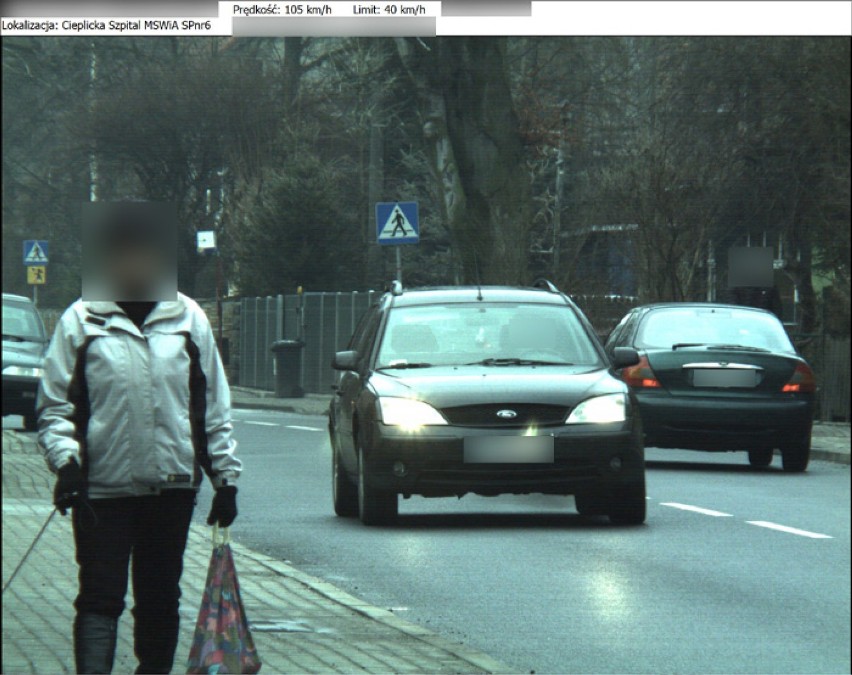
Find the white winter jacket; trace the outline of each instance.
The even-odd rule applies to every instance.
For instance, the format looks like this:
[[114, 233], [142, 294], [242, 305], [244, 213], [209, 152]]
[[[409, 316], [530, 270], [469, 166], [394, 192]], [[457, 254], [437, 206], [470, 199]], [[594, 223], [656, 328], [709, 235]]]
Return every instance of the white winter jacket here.
[[236, 457], [230, 413], [230, 391], [208, 319], [201, 308], [191, 299], [179, 293], [176, 302], [158, 302], [139, 329], [116, 303], [77, 301], [62, 314], [47, 353], [38, 397], [39, 441], [51, 470], [56, 470], [74, 457], [81, 466], [88, 481], [89, 497], [96, 498], [158, 494], [163, 488], [199, 488], [203, 469], [215, 487], [236, 482], [242, 466]]

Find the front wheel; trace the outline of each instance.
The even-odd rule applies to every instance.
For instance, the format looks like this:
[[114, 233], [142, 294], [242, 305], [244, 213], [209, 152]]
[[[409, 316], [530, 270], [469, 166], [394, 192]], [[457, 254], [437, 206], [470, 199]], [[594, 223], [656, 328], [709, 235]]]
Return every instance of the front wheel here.
[[599, 495], [591, 493], [579, 493], [574, 495], [576, 509], [579, 514], [585, 516], [594, 516], [607, 515], [607, 503], [605, 499]]
[[33, 415], [28, 415], [23, 417], [24, 425], [24, 430], [32, 432], [38, 430], [38, 420], [37, 416]]
[[753, 448], [748, 451], [748, 458], [751, 466], [757, 468], [763, 468], [767, 467], [771, 464], [773, 456], [773, 449], [771, 448]]
[[645, 484], [644, 480], [638, 484], [621, 485], [614, 488], [609, 513], [609, 519], [613, 524], [622, 525], [638, 525], [645, 522], [647, 505]]
[[332, 463], [333, 501], [335, 513], [339, 516], [344, 517], [352, 517], [357, 516], [359, 512], [357, 488], [347, 475], [344, 468], [341, 463], [338, 450], [334, 447], [332, 449], [333, 456]]
[[369, 471], [363, 449], [360, 449], [358, 459], [358, 509], [361, 522], [366, 525], [379, 525], [393, 522], [398, 514], [398, 498], [395, 492], [380, 490], [371, 486], [369, 482]]

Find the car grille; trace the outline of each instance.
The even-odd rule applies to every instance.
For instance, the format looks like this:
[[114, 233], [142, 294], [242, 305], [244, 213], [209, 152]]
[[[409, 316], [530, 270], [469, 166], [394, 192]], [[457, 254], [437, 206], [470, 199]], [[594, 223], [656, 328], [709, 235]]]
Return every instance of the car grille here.
[[[445, 408], [440, 411], [451, 424], [459, 426], [484, 427], [500, 427], [505, 428], [535, 426], [551, 426], [563, 424], [570, 410], [569, 407], [538, 404], [486, 404]], [[497, 414], [501, 411], [514, 411], [515, 417], [502, 417]]]

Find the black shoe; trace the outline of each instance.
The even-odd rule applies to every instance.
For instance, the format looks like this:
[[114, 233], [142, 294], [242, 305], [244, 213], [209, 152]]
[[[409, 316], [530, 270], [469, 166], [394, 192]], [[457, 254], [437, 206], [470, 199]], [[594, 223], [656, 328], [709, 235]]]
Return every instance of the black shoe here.
[[94, 673], [111, 673], [113, 665], [116, 647], [117, 627], [118, 620], [104, 615], [85, 613], [76, 615], [74, 626], [74, 648], [76, 672], [89, 674]]

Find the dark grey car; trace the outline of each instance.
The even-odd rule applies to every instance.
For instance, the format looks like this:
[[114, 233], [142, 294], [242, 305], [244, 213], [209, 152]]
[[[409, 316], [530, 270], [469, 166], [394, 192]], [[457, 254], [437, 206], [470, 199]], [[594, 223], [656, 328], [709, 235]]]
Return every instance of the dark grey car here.
[[629, 388], [613, 374], [613, 365], [628, 366], [638, 360], [634, 350], [619, 350], [611, 363], [585, 317], [568, 297], [548, 284], [540, 288], [474, 287], [402, 290], [387, 293], [365, 314], [346, 351], [337, 353], [333, 364], [341, 373], [331, 407], [329, 426], [333, 455], [334, 508], [340, 516], [359, 516], [365, 524], [383, 523], [397, 516], [398, 495], [450, 496], [542, 493], [574, 496], [580, 513], [608, 515], [613, 522], [632, 524], [644, 522], [646, 511], [644, 455], [640, 422]]
[[37, 429], [37, 421], [35, 410], [36, 396], [42, 373], [43, 360], [48, 341], [42, 320], [35, 306], [30, 299], [23, 296], [4, 293], [2, 315], [3, 351], [2, 366], [3, 400], [3, 415], [23, 415], [25, 428], [32, 431]]
[[775, 448], [780, 449], [783, 467], [788, 472], [803, 472], [808, 466], [816, 384], [811, 367], [796, 351], [778, 318], [768, 311], [740, 306], [709, 303], [666, 303], [635, 308], [625, 316], [606, 341], [607, 351], [628, 347], [638, 350], [640, 362], [621, 371], [622, 379], [634, 390], [642, 417], [646, 446], [718, 451], [747, 451], [752, 466], [764, 467], [770, 464]]

